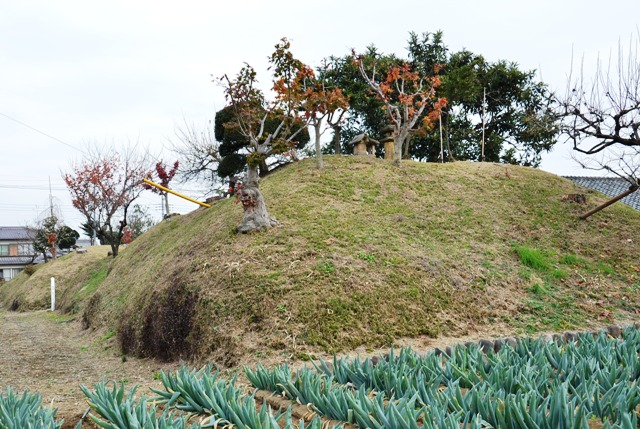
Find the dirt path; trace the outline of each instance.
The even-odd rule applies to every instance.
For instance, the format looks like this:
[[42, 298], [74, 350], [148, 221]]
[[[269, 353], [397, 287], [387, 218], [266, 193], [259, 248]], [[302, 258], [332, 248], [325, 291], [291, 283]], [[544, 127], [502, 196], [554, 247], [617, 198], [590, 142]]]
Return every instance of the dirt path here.
[[0, 310], [0, 392], [6, 391], [7, 385], [18, 391], [40, 391], [43, 397], [43, 403], [58, 408], [58, 417], [66, 419], [64, 428], [74, 427], [80, 416], [87, 407], [85, 398], [79, 388], [81, 384], [91, 386], [105, 377], [109, 380], [126, 380], [128, 385], [140, 385], [139, 392], [146, 393], [149, 386], [160, 386], [152, 377], [162, 369], [172, 369], [178, 365], [164, 365], [155, 361], [129, 358], [124, 363], [121, 356], [116, 354], [112, 339], [107, 335], [97, 340], [85, 331], [81, 331], [77, 322], [49, 312], [15, 313]]

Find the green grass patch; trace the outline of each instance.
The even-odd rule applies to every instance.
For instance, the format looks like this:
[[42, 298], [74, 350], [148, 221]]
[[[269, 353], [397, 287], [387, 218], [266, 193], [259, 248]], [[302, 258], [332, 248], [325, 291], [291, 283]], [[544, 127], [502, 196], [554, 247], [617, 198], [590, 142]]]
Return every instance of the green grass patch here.
[[327, 274], [331, 274], [335, 272], [335, 267], [332, 261], [328, 260], [324, 260], [316, 264], [316, 269], [320, 272]]
[[612, 275], [616, 273], [616, 270], [611, 265], [601, 261], [598, 261], [596, 265], [597, 270], [606, 275]]
[[516, 251], [522, 263], [526, 266], [533, 269], [541, 271], [547, 271], [550, 267], [549, 262], [546, 256], [540, 251], [536, 249], [521, 245], [516, 247]]
[[105, 266], [92, 273], [89, 279], [77, 293], [77, 297], [87, 296], [94, 293], [106, 278], [108, 274], [108, 267]]
[[537, 296], [542, 296], [546, 295], [548, 291], [547, 290], [544, 286], [538, 283], [536, 283], [532, 286], [531, 291], [532, 293]]
[[559, 269], [553, 269], [549, 274], [549, 275], [552, 279], [559, 280], [563, 280], [568, 278], [568, 274], [565, 270]]
[[561, 264], [568, 265], [576, 266], [580, 267], [584, 267], [588, 265], [588, 263], [585, 259], [573, 254], [567, 254], [563, 256], [562, 256], [559, 261]]
[[109, 340], [115, 336], [116, 332], [116, 330], [112, 328], [113, 329], [110, 329], [102, 336], [97, 340], [100, 342], [105, 342]]
[[583, 325], [588, 315], [583, 311], [576, 307], [574, 297], [551, 290], [547, 290], [539, 286], [540, 293], [532, 293], [532, 298], [526, 301], [521, 314], [516, 317], [516, 324], [524, 333], [531, 334], [542, 331], [554, 331], [559, 332], [577, 327]]
[[371, 263], [375, 262], [375, 257], [374, 255], [363, 252], [359, 252], [357, 255], [358, 258], [368, 262]]

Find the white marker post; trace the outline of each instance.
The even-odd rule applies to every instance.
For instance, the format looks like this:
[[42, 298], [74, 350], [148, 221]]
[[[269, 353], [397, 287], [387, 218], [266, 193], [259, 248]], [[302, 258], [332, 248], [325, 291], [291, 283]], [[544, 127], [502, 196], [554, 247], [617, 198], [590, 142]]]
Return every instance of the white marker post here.
[[50, 285], [51, 293], [51, 311], [55, 311], [55, 278], [53, 277], [51, 277], [51, 287]]

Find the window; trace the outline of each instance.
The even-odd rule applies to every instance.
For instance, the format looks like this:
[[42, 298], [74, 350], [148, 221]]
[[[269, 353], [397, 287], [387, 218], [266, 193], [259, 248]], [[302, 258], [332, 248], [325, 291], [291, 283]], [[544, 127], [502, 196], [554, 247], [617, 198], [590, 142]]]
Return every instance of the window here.
[[7, 244], [0, 244], [0, 256], [9, 256], [9, 245]]
[[18, 245], [18, 254], [22, 256], [30, 256], [34, 254], [33, 247], [31, 243], [23, 243]]
[[0, 280], [4, 281], [8, 281], [10, 280], [14, 277], [18, 275], [21, 270], [20, 268], [7, 268], [3, 269], [0, 269]]

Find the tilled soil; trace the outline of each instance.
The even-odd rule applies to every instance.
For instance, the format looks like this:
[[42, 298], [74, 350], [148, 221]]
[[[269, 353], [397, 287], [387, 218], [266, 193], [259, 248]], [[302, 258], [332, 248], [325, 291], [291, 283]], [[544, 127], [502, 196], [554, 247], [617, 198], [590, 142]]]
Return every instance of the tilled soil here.
[[[15, 391], [39, 391], [42, 395], [44, 404], [58, 408], [57, 417], [65, 420], [64, 428], [73, 428], [87, 407], [85, 398], [79, 387], [82, 384], [90, 387], [104, 378], [113, 381], [126, 381], [128, 386], [139, 385], [139, 392], [149, 395], [148, 386], [161, 386], [153, 377], [162, 369], [167, 370], [179, 366], [159, 363], [155, 361], [130, 358], [124, 359], [114, 352], [115, 348], [111, 344], [113, 340], [105, 338], [96, 340], [95, 336], [81, 330], [77, 322], [66, 320], [50, 312], [16, 313], [0, 310], [0, 392], [6, 392], [7, 386], [11, 386]], [[85, 427], [92, 427], [86, 423]]]

